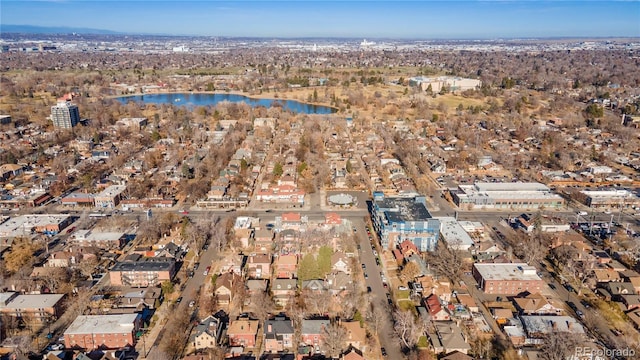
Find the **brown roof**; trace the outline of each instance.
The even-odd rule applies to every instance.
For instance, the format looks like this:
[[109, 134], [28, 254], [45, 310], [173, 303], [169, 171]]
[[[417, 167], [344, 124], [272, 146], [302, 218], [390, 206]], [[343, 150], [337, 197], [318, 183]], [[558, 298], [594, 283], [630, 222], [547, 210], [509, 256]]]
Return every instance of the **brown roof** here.
[[239, 320], [232, 321], [226, 333], [231, 336], [238, 335], [253, 335], [257, 334], [258, 326], [259, 322], [258, 320], [238, 319]]

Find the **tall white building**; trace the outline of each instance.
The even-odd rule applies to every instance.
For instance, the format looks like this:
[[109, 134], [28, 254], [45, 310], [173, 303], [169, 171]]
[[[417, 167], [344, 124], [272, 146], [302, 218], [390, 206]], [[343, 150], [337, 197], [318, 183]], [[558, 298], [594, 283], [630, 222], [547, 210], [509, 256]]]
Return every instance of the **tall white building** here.
[[51, 107], [51, 118], [55, 127], [65, 129], [70, 129], [78, 124], [80, 118], [79, 111], [77, 105], [71, 103], [67, 101], [60, 101], [56, 105]]

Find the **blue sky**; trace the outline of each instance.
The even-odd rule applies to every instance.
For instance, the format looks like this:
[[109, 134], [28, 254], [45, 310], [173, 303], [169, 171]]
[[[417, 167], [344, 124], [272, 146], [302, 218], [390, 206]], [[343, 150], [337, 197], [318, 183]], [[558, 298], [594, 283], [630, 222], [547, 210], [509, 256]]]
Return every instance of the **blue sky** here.
[[0, 5], [0, 24], [12, 24], [46, 26], [61, 26], [103, 29], [129, 33], [153, 33], [183, 35], [274, 37], [328, 37], [441, 39], [446, 38], [581, 37], [640, 36], [640, 1], [535, 1], [486, 0], [482, 1], [279, 1], [183, 1], [135, 0], [131, 1], [91, 0], [78, 1], [70, 0], [31, 1], [14, 0], [1, 0]]

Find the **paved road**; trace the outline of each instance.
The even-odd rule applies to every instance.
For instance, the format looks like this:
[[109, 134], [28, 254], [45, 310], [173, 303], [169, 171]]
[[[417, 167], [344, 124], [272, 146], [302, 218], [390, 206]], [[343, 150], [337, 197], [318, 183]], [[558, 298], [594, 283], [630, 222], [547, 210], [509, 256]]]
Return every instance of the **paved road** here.
[[389, 359], [400, 359], [404, 358], [398, 343], [397, 336], [394, 332], [393, 327], [393, 322], [391, 316], [393, 310], [387, 301], [387, 290], [384, 288], [380, 274], [383, 269], [376, 264], [375, 257], [366, 232], [365, 226], [363, 221], [354, 221], [353, 223], [357, 231], [358, 239], [360, 246], [360, 260], [367, 267], [362, 271], [368, 275], [364, 285], [372, 288], [371, 296], [372, 306], [383, 309], [380, 313], [385, 314], [385, 318], [380, 328], [378, 333], [381, 346], [385, 348]]

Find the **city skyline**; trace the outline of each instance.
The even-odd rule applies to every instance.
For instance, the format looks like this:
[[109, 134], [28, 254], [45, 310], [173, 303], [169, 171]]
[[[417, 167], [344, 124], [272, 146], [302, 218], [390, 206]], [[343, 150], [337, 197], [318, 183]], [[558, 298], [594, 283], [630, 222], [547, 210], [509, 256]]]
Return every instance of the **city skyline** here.
[[129, 34], [148, 34], [245, 37], [348, 37], [414, 39], [469, 39], [575, 37], [640, 37], [640, 1], [458, 1], [452, 2], [430, 1], [405, 1], [401, 2], [379, 1], [187, 1], [77, 1], [55, 0], [51, 1], [3, 1], [0, 25], [21, 24], [35, 26], [85, 28], [100, 29]]

